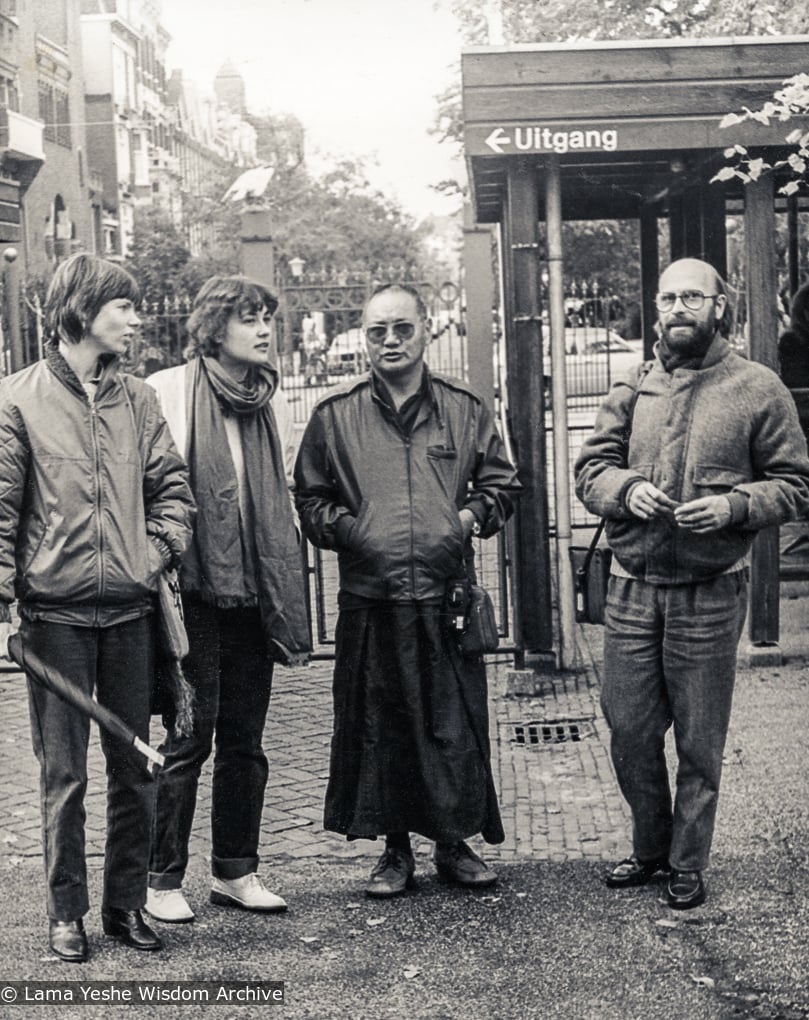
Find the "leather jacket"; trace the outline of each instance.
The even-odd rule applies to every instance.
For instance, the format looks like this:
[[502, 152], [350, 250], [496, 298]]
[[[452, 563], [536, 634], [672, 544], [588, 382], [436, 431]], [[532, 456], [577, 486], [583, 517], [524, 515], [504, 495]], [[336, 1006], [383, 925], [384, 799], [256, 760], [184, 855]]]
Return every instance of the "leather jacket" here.
[[462, 568], [465, 536], [458, 512], [466, 507], [476, 515], [483, 538], [497, 533], [513, 511], [513, 499], [521, 487], [486, 405], [465, 383], [427, 372], [425, 392], [409, 433], [403, 432], [391, 407], [382, 398], [373, 375], [368, 375], [322, 399], [316, 407], [303, 437], [295, 469], [296, 501], [305, 535], [317, 546], [338, 551], [341, 590], [367, 598], [400, 601], [442, 598], [449, 578]]

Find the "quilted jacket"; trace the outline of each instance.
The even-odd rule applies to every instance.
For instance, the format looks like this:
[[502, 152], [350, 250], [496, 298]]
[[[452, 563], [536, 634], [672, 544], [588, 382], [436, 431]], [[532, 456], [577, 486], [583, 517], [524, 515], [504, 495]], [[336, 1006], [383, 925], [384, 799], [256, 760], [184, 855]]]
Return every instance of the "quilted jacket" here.
[[104, 369], [92, 404], [81, 384], [57, 350], [50, 345], [47, 358], [0, 382], [0, 619], [8, 619], [9, 605], [17, 595], [22, 615], [78, 625], [107, 625], [151, 611], [161, 559], [149, 537], [161, 538], [177, 563], [190, 540], [194, 506], [185, 466], [173, 442], [153, 391], [138, 379], [118, 373], [115, 361]]

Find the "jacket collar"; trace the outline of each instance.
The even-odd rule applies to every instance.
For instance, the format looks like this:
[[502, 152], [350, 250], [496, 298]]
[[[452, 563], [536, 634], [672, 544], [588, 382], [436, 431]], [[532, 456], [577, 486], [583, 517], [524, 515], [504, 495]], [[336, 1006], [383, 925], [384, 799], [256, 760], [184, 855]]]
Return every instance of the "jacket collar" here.
[[[692, 371], [701, 371], [712, 367], [721, 361], [731, 353], [731, 348], [727, 339], [717, 332], [712, 341], [698, 368], [690, 369], [685, 369]], [[660, 357], [660, 342], [656, 341], [653, 349], [658, 366], [666, 370]]]
[[[59, 350], [58, 342], [50, 339], [45, 346], [45, 359], [52, 372], [70, 389], [87, 400], [87, 394], [81, 382]], [[101, 370], [98, 390], [99, 394], [109, 390], [117, 376], [118, 366], [118, 358], [111, 358], [104, 363]]]

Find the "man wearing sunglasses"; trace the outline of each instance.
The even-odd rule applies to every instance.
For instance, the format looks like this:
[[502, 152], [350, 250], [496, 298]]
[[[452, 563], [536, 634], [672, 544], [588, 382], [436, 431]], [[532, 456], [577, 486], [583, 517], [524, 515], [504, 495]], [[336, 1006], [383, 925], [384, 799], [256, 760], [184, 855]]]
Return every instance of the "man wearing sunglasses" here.
[[497, 876], [464, 841], [479, 832], [488, 843], [501, 843], [504, 837], [491, 774], [488, 734], [486, 674], [482, 656], [463, 657], [444, 610], [448, 582], [473, 570], [470, 537], [495, 535], [512, 512], [512, 501], [520, 486], [487, 407], [465, 383], [430, 373], [423, 360], [431, 322], [417, 290], [393, 283], [379, 288], [367, 302], [363, 322], [371, 373], [320, 401], [304, 433], [295, 473], [296, 499], [304, 533], [316, 545], [339, 553], [340, 585], [334, 681], [335, 718], [324, 826], [351, 839], [385, 837], [386, 845], [365, 889], [371, 897], [394, 897], [412, 885], [415, 866], [409, 833], [416, 832], [436, 842], [435, 865], [441, 878], [477, 888], [492, 885]]
[[[772, 370], [734, 354], [728, 342], [730, 314], [724, 283], [711, 265], [693, 258], [673, 262], [660, 277], [657, 299], [659, 338], [650, 370], [612, 388], [599, 411], [593, 435], [585, 442], [575, 468], [578, 496], [590, 511], [606, 519], [606, 533], [614, 555], [607, 602], [602, 706], [611, 731], [611, 752], [618, 780], [633, 816], [633, 854], [610, 870], [605, 881], [610, 888], [640, 887], [659, 874], [668, 874], [668, 904], [676, 910], [697, 907], [706, 899], [702, 873], [708, 862], [735, 677], [736, 651], [746, 611], [745, 557], [757, 531], [809, 513], [809, 459], [792, 397]], [[678, 760], [673, 803], [664, 752], [665, 733], [673, 724]]]

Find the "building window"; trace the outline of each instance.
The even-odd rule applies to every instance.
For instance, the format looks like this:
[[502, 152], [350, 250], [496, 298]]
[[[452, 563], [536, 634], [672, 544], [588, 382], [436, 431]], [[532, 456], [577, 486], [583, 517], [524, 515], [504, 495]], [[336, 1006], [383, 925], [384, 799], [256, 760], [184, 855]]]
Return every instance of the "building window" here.
[[19, 112], [19, 92], [16, 79], [6, 75], [0, 74], [0, 107]]
[[40, 79], [38, 87], [39, 101], [39, 115], [44, 124], [44, 129], [43, 133], [46, 140], [54, 142], [67, 148], [71, 147], [72, 138], [71, 133], [69, 99], [68, 92], [47, 81]]

